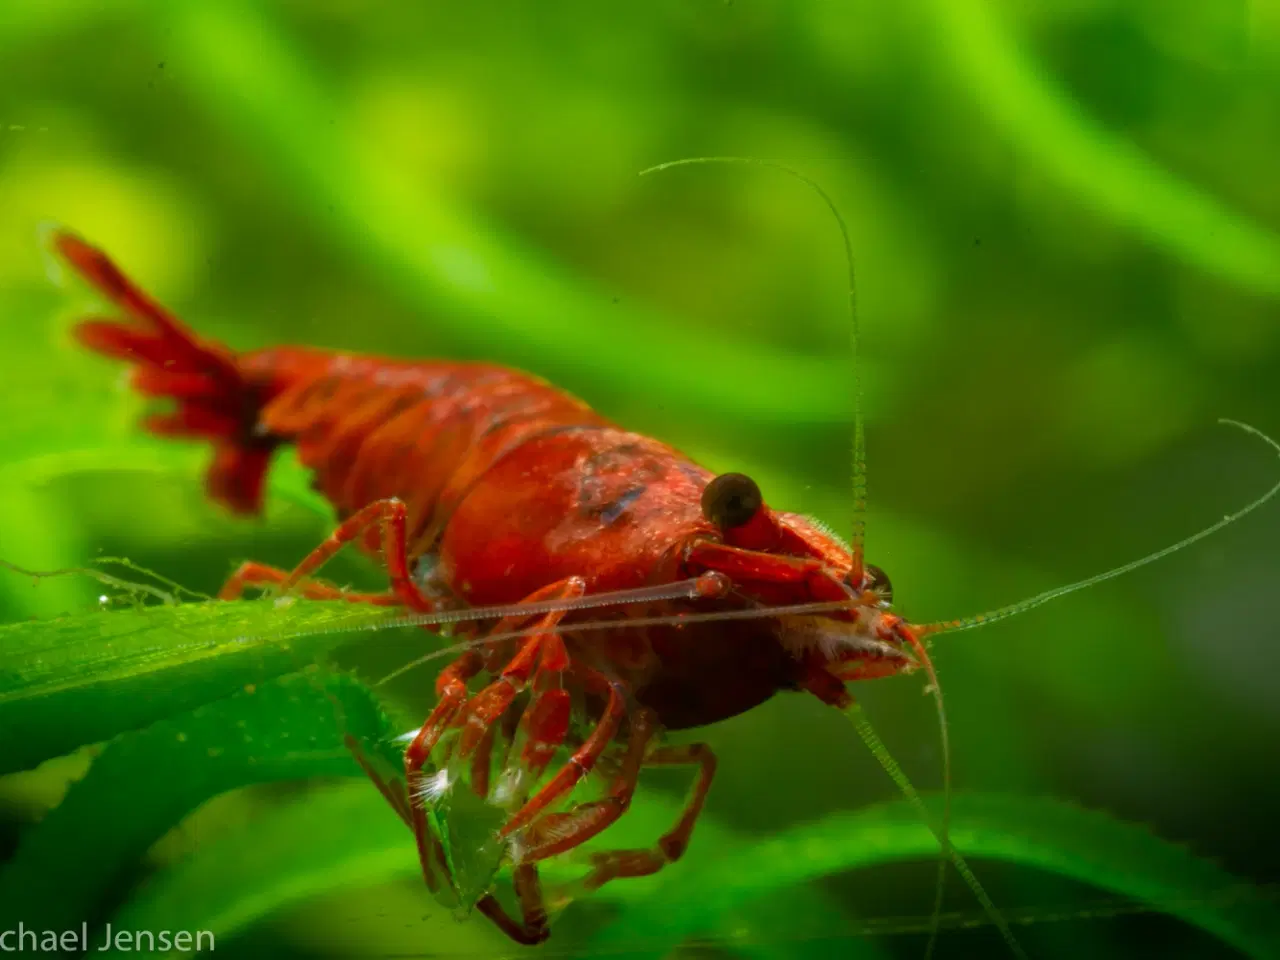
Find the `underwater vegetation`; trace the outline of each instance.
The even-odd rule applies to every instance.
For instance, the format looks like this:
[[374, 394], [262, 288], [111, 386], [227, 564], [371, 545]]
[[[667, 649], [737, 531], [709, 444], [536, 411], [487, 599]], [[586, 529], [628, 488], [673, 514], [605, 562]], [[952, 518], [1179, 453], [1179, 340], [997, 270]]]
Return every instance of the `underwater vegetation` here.
[[[675, 445], [715, 471], [750, 474], [773, 504], [850, 532], [853, 398], [843, 251], [821, 202], [775, 170], [721, 167], [636, 175], [675, 156], [740, 154], [780, 159], [821, 183], [848, 220], [855, 258], [870, 489], [866, 558], [893, 574], [896, 607], [920, 623], [992, 608], [1145, 554], [1211, 523], [1275, 482], [1277, 460], [1218, 417], [1280, 433], [1276, 294], [1280, 294], [1280, 187], [1270, 171], [1280, 138], [1280, 20], [1266, 4], [1167, 2], [813, 4], [660, 2], [616, 10], [585, 4], [392, 5], [84, 2], [16, 3], [0, 19], [0, 887], [0, 930], [45, 930], [214, 931], [219, 954], [238, 956], [923, 956], [929, 938], [939, 841], [839, 715], [792, 693], [674, 741], [708, 740], [720, 757], [717, 779], [687, 855], [655, 877], [615, 881], [558, 914], [545, 947], [516, 948], [478, 916], [459, 923], [424, 890], [412, 837], [360, 771], [343, 737], [395, 766], [400, 737], [432, 709], [437, 662], [376, 682], [443, 644], [420, 629], [374, 629], [387, 614], [335, 602], [209, 599], [245, 558], [291, 567], [328, 534], [336, 518], [289, 453], [269, 475], [264, 520], [235, 519], [203, 496], [204, 449], [149, 437], [137, 423], [152, 407], [69, 335], [74, 322], [105, 305], [47, 257], [41, 224], [65, 223], [104, 247], [199, 332], [244, 349], [294, 343], [404, 357], [494, 361], [528, 371], [579, 395], [612, 420]], [[1158, 564], [999, 624], [938, 639], [930, 652], [947, 696], [955, 789], [950, 834], [1029, 956], [1280, 956], [1273, 813], [1279, 808], [1276, 507], [1272, 506]], [[936, 718], [917, 676], [856, 685], [853, 691], [938, 820], [942, 771]], [[677, 819], [688, 777], [648, 771], [608, 847], [647, 847]], [[942, 908], [936, 956], [1009, 955], [972, 894], [952, 873]], [[378, 565], [341, 554], [324, 575], [365, 591], [386, 586]], [[549, 885], [573, 879], [583, 866], [557, 858], [543, 872]]]

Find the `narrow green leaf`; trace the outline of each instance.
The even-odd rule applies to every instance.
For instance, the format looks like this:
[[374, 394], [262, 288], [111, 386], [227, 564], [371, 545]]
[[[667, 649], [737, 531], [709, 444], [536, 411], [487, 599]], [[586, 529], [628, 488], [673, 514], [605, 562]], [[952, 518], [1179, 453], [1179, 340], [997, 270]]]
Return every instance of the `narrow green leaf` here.
[[276, 639], [282, 632], [341, 627], [386, 616], [385, 611], [356, 609], [342, 602], [297, 602], [285, 609], [267, 601], [193, 603], [90, 613], [51, 620], [0, 625], [0, 729], [24, 731], [22, 737], [8, 737], [0, 754], [0, 774], [29, 768], [44, 760], [232, 694], [241, 689], [303, 668], [344, 640], [342, 632], [322, 633], [285, 642]]
[[1189, 263], [1260, 295], [1280, 296], [1280, 236], [1166, 170], [1122, 138], [1108, 133], [1094, 123], [1026, 57], [1000, 22], [996, 7], [986, 4], [930, 0], [939, 42], [953, 61], [959, 77], [998, 126], [1041, 167], [1090, 206]]
[[[154, 878], [111, 922], [120, 929], [198, 929], [214, 931], [219, 939], [230, 937], [275, 914], [322, 895], [400, 880], [415, 881], [421, 876], [411, 836], [369, 784], [355, 783], [323, 789], [268, 814], [236, 833], [202, 846], [194, 856]], [[422, 942], [439, 954], [501, 950], [506, 942], [479, 916], [459, 926], [422, 889]], [[679, 816], [679, 804], [662, 794], [643, 793], [626, 816], [593, 847], [646, 847]], [[779, 909], [770, 915], [785, 917], [789, 928], [799, 921], [805, 930], [830, 935], [851, 927], [847, 914], [823, 892], [802, 886], [778, 891]], [[796, 956], [801, 944], [768, 942], [780, 927], [762, 926], [750, 911], [730, 910], [707, 932], [728, 931], [735, 933], [735, 948], [741, 955], [759, 957]], [[669, 868], [664, 876], [677, 876], [698, 859], [716, 858], [747, 844], [713, 821], [703, 820], [687, 862]], [[652, 891], [653, 881], [608, 884], [592, 898], [627, 909]], [[680, 940], [656, 928], [630, 943], [629, 955], [666, 956]], [[573, 879], [585, 868], [562, 861], [550, 861], [540, 871], [547, 887]], [[572, 908], [553, 928], [552, 953], [572, 948], [574, 939]], [[850, 945], [843, 955], [871, 959], [884, 955], [876, 943], [861, 942]]]
[[[688, 857], [659, 876], [609, 885], [595, 895], [624, 909], [617, 922], [597, 933], [589, 949], [614, 951], [623, 943], [646, 955], [660, 956], [688, 937], [711, 932], [756, 950], [751, 904], [793, 890], [814, 898], [810, 882], [838, 873], [935, 855], [936, 841], [907, 804], [897, 803], [831, 816], [758, 841], [735, 837], [713, 823], [702, 823]], [[117, 918], [121, 927], [158, 926], [210, 929], [230, 935], [277, 911], [322, 893], [415, 877], [418, 869], [408, 835], [375, 794], [352, 787], [328, 791], [206, 848], [153, 884]], [[1280, 943], [1280, 922], [1265, 904], [1224, 896], [1245, 886], [1235, 877], [1138, 827], [1058, 801], [969, 794], [955, 799], [953, 837], [968, 856], [1016, 862], [1084, 882], [1185, 920], [1252, 956], [1269, 957]], [[675, 803], [659, 795], [644, 794], [605, 839], [610, 847], [644, 846], [677, 815]], [[835, 920], [820, 896], [791, 928], [819, 936], [858, 931], [856, 920]], [[551, 885], [571, 876], [576, 868], [555, 862], [545, 865], [544, 874]]]
[[[1271, 905], [1259, 901], [1232, 904], [1223, 895], [1246, 886], [1236, 877], [1139, 827], [1059, 801], [1014, 796], [962, 795], [953, 799], [952, 840], [969, 859], [995, 859], [1034, 867], [1149, 904], [1207, 932], [1252, 957], [1273, 958], [1280, 947], [1280, 921]], [[769, 837], [725, 857], [697, 859], [693, 867], [652, 888], [616, 925], [602, 932], [595, 946], [627, 941], [661, 925], [675, 935], [696, 930], [704, 918], [786, 887], [861, 868], [936, 855], [937, 841], [909, 804], [899, 802], [836, 815]]]
[[388, 742], [389, 726], [372, 694], [354, 680], [335, 674], [296, 674], [116, 738], [95, 761], [85, 778], [71, 786], [63, 802], [23, 837], [17, 852], [0, 874], [0, 928], [11, 929], [20, 921], [33, 929], [78, 929], [82, 921], [100, 916], [103, 904], [120, 878], [157, 839], [205, 800], [233, 788], [268, 781], [360, 773], [341, 737], [346, 732], [370, 746]]

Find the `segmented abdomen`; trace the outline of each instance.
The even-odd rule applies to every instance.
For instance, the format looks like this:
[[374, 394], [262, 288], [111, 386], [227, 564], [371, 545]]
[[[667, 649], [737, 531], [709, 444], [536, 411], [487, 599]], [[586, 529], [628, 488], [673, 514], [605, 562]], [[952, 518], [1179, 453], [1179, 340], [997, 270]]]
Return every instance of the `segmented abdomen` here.
[[244, 355], [239, 362], [246, 375], [262, 385], [264, 394], [257, 427], [263, 434], [296, 445], [300, 461], [315, 472], [315, 486], [344, 516], [375, 500], [397, 496], [407, 504], [410, 557], [430, 549], [462, 495], [497, 459], [534, 436], [569, 427], [608, 425], [583, 402], [529, 375], [493, 365], [440, 362], [413, 362], [295, 348], [276, 348]]

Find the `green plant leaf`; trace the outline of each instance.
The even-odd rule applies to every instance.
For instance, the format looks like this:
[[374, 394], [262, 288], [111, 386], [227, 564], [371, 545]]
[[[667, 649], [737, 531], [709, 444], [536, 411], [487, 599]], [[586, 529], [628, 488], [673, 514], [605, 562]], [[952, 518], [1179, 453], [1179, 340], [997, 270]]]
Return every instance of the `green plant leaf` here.
[[[154, 878], [111, 922], [120, 929], [197, 929], [214, 931], [219, 940], [230, 937], [275, 914], [325, 894], [401, 880], [414, 881], [421, 876], [411, 836], [369, 784], [352, 783], [322, 789], [267, 814], [241, 830], [204, 845], [193, 856]], [[441, 954], [468, 952], [484, 954], [502, 949], [506, 942], [482, 917], [460, 926], [422, 890], [423, 927], [408, 926], [389, 935], [429, 943]], [[645, 846], [680, 815], [677, 802], [661, 794], [646, 791], [623, 819], [592, 847]], [[849, 927], [848, 912], [821, 891], [803, 886], [778, 890], [780, 915], [792, 923], [800, 917], [806, 930], [839, 931]], [[761, 929], [751, 912], [731, 910], [719, 919], [719, 928], [736, 931], [735, 951], [746, 956], [797, 956], [796, 944], [769, 944], [769, 935], [777, 930]], [[746, 846], [745, 840], [706, 818], [699, 825], [692, 858], [716, 857]], [[652, 889], [649, 883], [618, 882], [605, 887], [592, 898], [627, 909]], [[680, 939], [652, 930], [631, 945], [635, 954], [665, 957]], [[542, 865], [544, 884], [553, 885], [579, 875], [584, 868], [560, 860]], [[843, 955], [872, 958], [884, 955], [874, 942], [859, 942]], [[551, 946], [556, 951], [565, 949], [566, 931], [557, 923]], [[681, 865], [669, 868], [668, 876], [689, 868]], [[572, 945], [574, 931], [569, 928], [566, 939]]]
[[[1245, 886], [1238, 878], [1137, 826], [1056, 800], [994, 795], [961, 795], [954, 798], [951, 836], [956, 847], [972, 860], [990, 858], [1034, 867], [1149, 904], [1194, 925], [1253, 957], [1274, 957], [1280, 945], [1280, 920], [1270, 903], [1230, 903], [1223, 895]], [[936, 855], [937, 841], [909, 804], [898, 802], [831, 816], [765, 838], [728, 856], [695, 859], [694, 866], [655, 885], [616, 924], [600, 934], [599, 944], [621, 942], [662, 925], [674, 936], [695, 931], [705, 918], [783, 888], [845, 871]]]
[[95, 761], [84, 779], [72, 785], [62, 803], [24, 835], [17, 851], [0, 874], [0, 916], [35, 929], [74, 929], [86, 918], [100, 917], [103, 903], [123, 874], [157, 839], [205, 800], [234, 788], [268, 781], [360, 773], [341, 736], [349, 733], [371, 749], [390, 740], [389, 724], [368, 689], [343, 675], [311, 673], [289, 676], [114, 739]]
[[278, 639], [282, 632], [345, 627], [386, 616], [385, 611], [356, 609], [343, 602], [297, 602], [286, 608], [264, 601], [191, 603], [89, 613], [48, 621], [35, 621], [0, 626], [0, 729], [24, 731], [22, 737], [8, 737], [0, 757], [0, 774], [29, 768], [42, 761], [235, 693], [245, 687], [299, 670], [343, 641], [341, 629], [283, 642]]
[[[112, 612], [0, 628], [0, 722], [40, 733], [17, 744], [37, 760], [212, 700], [218, 701], [116, 739], [58, 809], [30, 833], [0, 880], [0, 898], [30, 925], [38, 920], [51, 928], [90, 914], [103, 885], [194, 806], [220, 792], [252, 782], [354, 771], [337, 737], [335, 702], [350, 716], [377, 710], [367, 690], [347, 678], [296, 675], [237, 694], [242, 687], [294, 669], [333, 643], [340, 633], [321, 634], [284, 644], [270, 640], [272, 633], [374, 620], [382, 611], [359, 612], [344, 604], [298, 604], [283, 610], [270, 602], [189, 604]], [[1246, 907], [1222, 907], [1220, 892], [1240, 886], [1234, 878], [1135, 827], [1052, 801], [974, 796], [956, 798], [954, 840], [968, 855], [1025, 863], [1164, 908], [1252, 955], [1261, 956], [1280, 938], [1274, 917]], [[701, 831], [703, 853], [658, 879], [619, 884], [601, 894], [629, 905], [616, 925], [597, 935], [614, 943], [663, 930], [662, 950], [704, 930], [708, 918], [737, 916], [754, 899], [825, 876], [886, 862], [927, 857], [935, 851], [935, 840], [905, 805], [887, 805], [832, 817], [750, 845]], [[399, 876], [416, 871], [407, 835], [371, 790], [365, 800], [333, 800], [365, 806], [364, 816], [319, 808], [306, 814], [331, 823], [325, 830], [305, 819], [302, 832], [277, 830], [278, 844], [325, 832], [335, 841], [298, 856], [276, 849], [277, 870], [253, 870], [257, 882], [229, 883], [217, 850], [134, 909], [178, 909], [184, 898], [210, 911], [201, 922], [237, 929], [286, 902], [341, 884]], [[670, 804], [646, 795], [608, 842], [649, 842], [675, 814]], [[76, 850], [103, 843], [101, 823], [114, 824], [110, 845], [69, 889], [55, 872]], [[391, 740], [385, 719], [358, 727], [377, 750]], [[136, 786], [157, 769], [167, 773], [138, 803]], [[236, 894], [218, 899], [202, 887], [215, 875]], [[262, 837], [249, 847], [267, 855], [273, 847]], [[551, 864], [551, 879], [565, 868]]]
[[[393, 730], [367, 688], [342, 675], [292, 675], [113, 740], [57, 809], [25, 837], [17, 853], [0, 874], [0, 917], [38, 929], [72, 929], [85, 917], [98, 917], [117, 879], [149, 846], [201, 802], [230, 789], [264, 781], [359, 773], [341, 741], [341, 732], [357, 736], [365, 750], [394, 761]], [[285, 907], [327, 891], [419, 874], [411, 837], [374, 789], [363, 781], [325, 789], [266, 815], [241, 832], [200, 848], [197, 855], [147, 884], [113, 920], [118, 929], [211, 929], [221, 939]], [[612, 842], [646, 843], [678, 815], [674, 802], [650, 795], [639, 813], [623, 822]], [[439, 923], [431, 929], [435, 945], [475, 949], [480, 942], [503, 943], [486, 923], [456, 926], [425, 898]], [[826, 927], [840, 922], [841, 910], [819, 893], [795, 891], [796, 909]], [[726, 832], [707, 822], [700, 831], [699, 847], [705, 854], [730, 845]], [[627, 903], [643, 891], [638, 885], [616, 884], [601, 896]], [[565, 881], [582, 868], [549, 863], [548, 879]], [[758, 943], [745, 951], [751, 956], [778, 956]], [[674, 942], [664, 936], [652, 955], [661, 957]], [[750, 931], [752, 917], [736, 918], [734, 929]], [[869, 944], [855, 956], [878, 957], [879, 949]], [[77, 854], [87, 848], [96, 852], [88, 865]]]
[[[855, 936], [860, 926], [817, 894], [811, 882], [833, 874], [935, 855], [937, 842], [907, 803], [892, 803], [832, 816], [756, 841], [733, 835], [712, 822], [702, 822], [688, 858], [657, 877], [611, 884], [594, 895], [620, 909], [617, 921], [598, 931], [586, 949], [603, 950], [626, 944], [638, 954], [662, 957], [686, 938], [708, 933], [730, 938], [734, 950], [764, 948], [756, 903], [796, 894], [788, 928], [792, 935]], [[417, 876], [417, 863], [405, 829], [371, 790], [339, 786], [276, 813], [211, 845], [157, 879], [116, 919], [119, 927], [209, 929], [228, 936], [278, 911], [320, 894]], [[955, 798], [953, 838], [969, 857], [1010, 861], [1081, 881], [1178, 917], [1252, 956], [1272, 956], [1280, 940], [1280, 923], [1270, 908], [1223, 895], [1243, 888], [1239, 879], [1137, 826], [1057, 801], [1004, 796], [964, 795]], [[646, 792], [607, 836], [608, 846], [644, 846], [678, 814], [672, 799]], [[542, 871], [550, 884], [566, 879], [579, 868], [553, 861]], [[442, 924], [432, 921], [431, 937], [441, 936]]]
[[948, 0], [930, 0], [938, 41], [953, 61], [959, 77], [998, 126], [1043, 169], [1089, 205], [1189, 263], [1261, 295], [1280, 296], [1280, 236], [1164, 169], [1130, 144], [1098, 127], [1025, 56], [989, 4], [958, 4]]

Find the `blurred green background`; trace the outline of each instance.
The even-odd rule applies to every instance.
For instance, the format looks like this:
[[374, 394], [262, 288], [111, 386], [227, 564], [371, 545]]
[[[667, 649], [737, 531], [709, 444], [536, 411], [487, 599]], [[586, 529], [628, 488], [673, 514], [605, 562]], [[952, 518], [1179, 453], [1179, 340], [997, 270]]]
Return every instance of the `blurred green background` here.
[[[831, 217], [803, 185], [764, 167], [696, 167], [640, 178], [638, 170], [682, 156], [735, 154], [784, 160], [822, 183], [848, 219], [856, 255], [870, 471], [869, 559], [890, 571], [901, 611], [919, 621], [974, 613], [1104, 569], [1183, 537], [1263, 491], [1280, 470], [1267, 447], [1214, 422], [1225, 415], [1280, 433], [1280, 6], [1271, 0], [1065, 0], [969, 4], [938, 0], [843, 4], [689, 0], [620, 4], [16, 0], [0, 17], [0, 560], [43, 571], [121, 555], [208, 593], [245, 557], [291, 566], [326, 532], [327, 520], [281, 495], [262, 524], [230, 519], [202, 499], [202, 451], [147, 442], [117, 368], [74, 350], [66, 329], [95, 302], [82, 286], [51, 284], [37, 226], [54, 219], [85, 235], [199, 330], [242, 348], [292, 342], [385, 354], [490, 359], [546, 376], [627, 426], [678, 445], [714, 469], [751, 472], [773, 505], [811, 513], [848, 530], [852, 404], [842, 249]], [[1280, 504], [1149, 569], [1009, 621], [937, 641], [959, 790], [1061, 798], [1148, 827], [1256, 885], [1276, 882], [1279, 735]], [[895, 797], [847, 722], [800, 697], [786, 696], [705, 732], [722, 759], [702, 850], [697, 835], [687, 861], [716, 856], [715, 835], [765, 839], [823, 816]], [[508, 948], [481, 920], [452, 926], [409, 875], [374, 885], [330, 877], [279, 908], [264, 909], [218, 949], [246, 956], [494, 955]], [[865, 948], [870, 956], [920, 956], [922, 932], [858, 939], [857, 924], [884, 916], [928, 917], [934, 866], [924, 857], [827, 876], [756, 904], [745, 936], [711, 916], [695, 956], [783, 956]], [[1018, 935], [1034, 956], [1238, 956], [1207, 933], [1162, 915], [1057, 919], [1100, 893], [1023, 866], [975, 860], [996, 904], [1033, 920]], [[893, 680], [859, 692], [899, 761], [923, 789], [939, 785], [936, 721], [915, 680]], [[179, 864], [212, 837], [230, 845], [284, 796], [279, 788], [220, 797], [150, 852], [148, 865]], [[12, 852], [84, 762], [68, 761], [0, 780], [1, 849]], [[3, 622], [93, 610], [102, 586], [87, 578], [32, 579], [0, 569]], [[581, 903], [567, 912], [545, 955], [605, 950], [584, 933], [616, 907]], [[943, 932], [940, 956], [999, 955], [991, 927]], [[636, 808], [676, 801], [686, 781], [656, 774]], [[948, 907], [972, 913], [973, 899], [954, 882]]]

